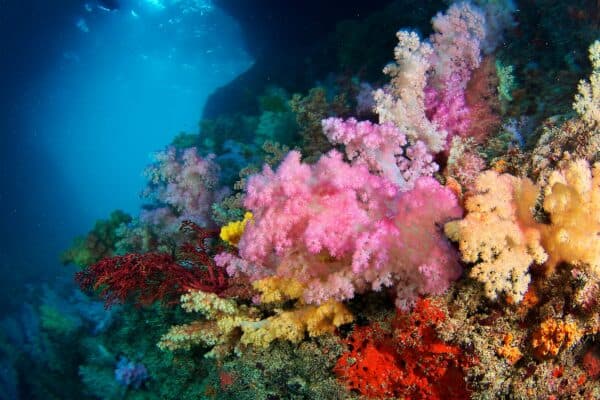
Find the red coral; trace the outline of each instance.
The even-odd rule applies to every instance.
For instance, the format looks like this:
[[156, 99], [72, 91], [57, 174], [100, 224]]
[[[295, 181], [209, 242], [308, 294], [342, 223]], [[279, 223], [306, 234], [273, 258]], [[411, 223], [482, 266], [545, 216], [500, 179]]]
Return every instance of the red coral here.
[[343, 354], [338, 360], [334, 370], [339, 377], [346, 382], [349, 389], [357, 391], [361, 394], [370, 398], [379, 398], [392, 397], [397, 393], [396, 389], [401, 383], [403, 373], [398, 367], [393, 348], [386, 346], [385, 342], [391, 343], [391, 335], [387, 335], [378, 325], [370, 327], [357, 327], [346, 342], [350, 351]]
[[500, 127], [501, 122], [500, 115], [500, 102], [498, 98], [497, 89], [499, 82], [496, 72], [495, 61], [494, 56], [488, 56], [482, 62], [479, 68], [475, 70], [467, 86], [466, 93], [466, 100], [470, 110], [471, 124], [466, 133], [465, 137], [471, 137], [478, 143], [484, 142], [486, 138], [496, 132]]
[[212, 231], [203, 229], [191, 223], [184, 223], [183, 229], [188, 229], [196, 233], [195, 241], [183, 245], [180, 252], [181, 258], [179, 264], [171, 255], [163, 253], [130, 254], [106, 258], [92, 265], [83, 271], [76, 273], [75, 280], [84, 291], [100, 291], [99, 295], [104, 300], [107, 308], [116, 303], [124, 303], [130, 299], [137, 305], [150, 305], [159, 300], [168, 305], [176, 303], [180, 295], [191, 289], [197, 289], [214, 293], [218, 293], [227, 288], [227, 278], [224, 271], [215, 265], [212, 259], [207, 252], [206, 240], [216, 233]]
[[[203, 284], [191, 284], [187, 287], [213, 292], [219, 292], [227, 288], [227, 277], [223, 268], [217, 267], [211, 255], [210, 256], [207, 242], [210, 240], [216, 240], [220, 231], [202, 228], [190, 221], [184, 221], [181, 226], [181, 230], [195, 235], [194, 240], [186, 243], [181, 246], [179, 253], [180, 261], [185, 264], [193, 266], [202, 266], [205, 272], [205, 276], [199, 281]], [[217, 245], [212, 249], [213, 253], [219, 253], [225, 250], [221, 245]]]
[[427, 300], [420, 300], [410, 315], [400, 313], [392, 323], [393, 334], [387, 333], [379, 326], [357, 328], [347, 342], [349, 350], [341, 356], [336, 365], [335, 371], [340, 379], [344, 381], [351, 390], [355, 390], [366, 397], [373, 398], [400, 397], [407, 399], [467, 399], [470, 395], [464, 380], [464, 370], [473, 364], [473, 360], [464, 355], [457, 346], [450, 345], [440, 340], [435, 331], [435, 326], [445, 318], [445, 314]]
[[591, 379], [596, 379], [600, 378], [600, 346], [595, 346], [588, 349], [584, 355], [583, 360], [583, 365], [586, 372]]

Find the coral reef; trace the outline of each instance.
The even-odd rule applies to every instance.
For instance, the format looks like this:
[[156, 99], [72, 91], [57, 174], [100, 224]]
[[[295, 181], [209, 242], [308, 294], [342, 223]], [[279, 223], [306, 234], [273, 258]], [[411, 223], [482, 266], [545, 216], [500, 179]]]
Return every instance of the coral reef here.
[[[408, 13], [405, 2], [394, 2], [384, 11], [343, 23], [323, 42], [318, 54], [288, 71], [290, 77], [301, 70], [311, 76], [336, 63], [340, 69], [321, 76], [311, 87], [273, 86], [248, 95], [258, 103], [253, 113], [225, 116], [201, 123], [200, 134], [182, 134], [147, 167], [146, 205], [135, 219], [117, 211], [74, 244], [62, 260], [82, 267], [75, 277], [85, 295], [61, 297], [47, 293], [24, 307], [21, 318], [1, 321], [0, 360], [9, 366], [1, 377], [11, 393], [20, 390], [19, 380], [31, 386], [26, 398], [70, 398], [133, 399], [532, 399], [600, 399], [600, 134], [600, 44], [590, 2], [541, 1], [519, 7], [510, 0], [451, 1], [446, 11], [435, 14], [432, 3]], [[381, 43], [365, 40], [397, 31], [393, 61], [376, 74], [394, 41], [393, 33]], [[71, 374], [73, 396], [54, 382], [63, 370]], [[551, 29], [559, 16], [540, 11], [562, 9], [569, 30]], [[589, 65], [580, 43], [559, 41], [560, 36], [587, 40]], [[413, 14], [421, 34], [397, 27], [411, 25]], [[42, 378], [35, 380], [20, 372], [29, 368]], [[424, 24], [427, 12], [432, 16], [430, 32]]]

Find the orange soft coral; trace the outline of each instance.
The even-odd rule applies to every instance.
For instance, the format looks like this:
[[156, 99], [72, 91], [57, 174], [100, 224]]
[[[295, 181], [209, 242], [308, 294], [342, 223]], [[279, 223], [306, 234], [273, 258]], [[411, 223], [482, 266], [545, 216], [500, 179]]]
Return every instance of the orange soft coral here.
[[506, 359], [508, 363], [512, 365], [519, 361], [523, 356], [523, 355], [519, 348], [513, 345], [514, 337], [512, 333], [508, 333], [503, 336], [502, 346], [496, 349], [496, 353], [500, 356]]
[[566, 322], [555, 319], [547, 319], [533, 332], [532, 341], [532, 346], [534, 350], [534, 354], [541, 359], [547, 357], [555, 357], [563, 349], [569, 348], [581, 338], [582, 334], [575, 323], [571, 322]]

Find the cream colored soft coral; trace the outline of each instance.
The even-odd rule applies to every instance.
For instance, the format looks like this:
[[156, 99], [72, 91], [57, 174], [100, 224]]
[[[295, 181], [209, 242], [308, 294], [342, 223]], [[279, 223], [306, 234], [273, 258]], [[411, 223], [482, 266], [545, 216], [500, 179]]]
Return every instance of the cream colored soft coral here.
[[487, 171], [479, 176], [476, 182], [476, 194], [467, 199], [465, 205], [467, 216], [462, 220], [449, 222], [445, 226], [446, 235], [452, 240], [458, 241], [463, 260], [475, 264], [470, 272], [470, 276], [484, 284], [485, 294], [493, 300], [501, 293], [505, 293], [518, 303], [527, 290], [530, 280], [529, 267], [533, 262], [542, 263], [546, 260], [547, 256], [541, 245], [539, 226], [532, 217], [532, 212], [538, 193], [537, 187], [527, 179], [520, 179], [507, 174], [500, 175], [494, 171]]
[[[318, 306], [304, 304], [300, 301], [290, 310], [275, 310], [275, 315], [263, 319], [259, 318], [260, 312], [258, 307], [239, 305], [232, 299], [223, 299], [214, 294], [195, 290], [181, 297], [182, 307], [189, 312], [201, 312], [207, 319], [172, 327], [161, 339], [157, 346], [164, 350], [190, 349], [193, 345], [204, 345], [214, 347], [205, 357], [221, 358], [234, 350], [240, 350], [240, 345], [251, 345], [261, 347], [266, 347], [275, 340], [280, 339], [301, 342], [307, 333], [311, 337], [333, 332], [339, 326], [353, 321], [353, 317], [349, 310], [341, 303], [332, 300]], [[263, 302], [297, 299], [302, 293], [297, 282], [275, 278], [267, 278], [264, 282], [255, 284], [256, 289], [263, 292]]]
[[380, 123], [390, 122], [402, 130], [413, 143], [419, 140], [423, 141], [432, 152], [440, 152], [445, 146], [446, 132], [437, 129], [436, 125], [429, 120], [425, 113], [425, 101], [424, 92], [427, 81], [427, 72], [431, 66], [429, 61], [434, 50], [429, 43], [421, 41], [419, 37], [415, 32], [397, 31], [398, 43], [394, 51], [396, 63], [390, 63], [384, 69], [384, 73], [391, 77], [391, 82], [389, 90], [379, 89], [373, 93], [376, 104], [375, 110], [378, 114]]
[[578, 88], [579, 93], [575, 96], [575, 100], [573, 106], [574, 109], [587, 124], [600, 124], [600, 40], [596, 40], [590, 47], [589, 52], [589, 56], [593, 69], [589, 82], [585, 80], [580, 80]]
[[547, 265], [551, 272], [561, 262], [566, 262], [572, 265], [586, 269], [596, 277], [600, 276], [600, 163], [596, 163], [591, 170], [586, 160], [577, 160], [569, 163], [564, 170], [553, 172], [548, 179], [543, 205], [544, 209], [550, 216], [551, 224], [544, 227], [542, 243], [550, 256]]

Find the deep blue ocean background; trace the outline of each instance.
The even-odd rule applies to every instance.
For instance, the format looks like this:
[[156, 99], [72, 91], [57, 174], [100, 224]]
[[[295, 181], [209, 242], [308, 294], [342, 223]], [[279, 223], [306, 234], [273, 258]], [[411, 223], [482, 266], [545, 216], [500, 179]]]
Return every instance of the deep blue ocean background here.
[[60, 266], [59, 253], [69, 246], [74, 236], [86, 232], [97, 219], [105, 217], [116, 208], [132, 213], [139, 207], [144, 181], [142, 174], [151, 153], [164, 147], [180, 132], [196, 133], [206, 99], [218, 87], [226, 84], [251, 66], [253, 61], [246, 51], [238, 23], [213, 5], [210, 1], [121, 0], [117, 11], [105, 9], [110, 2], [71, 0], [31, 0], [23, 1], [1, 0], [0, 5], [0, 93], [2, 100], [0, 111], [0, 266], [2, 273], [0, 288], [0, 305], [5, 313], [21, 305], [27, 285], [54, 280], [57, 275], [72, 275], [73, 269]]

